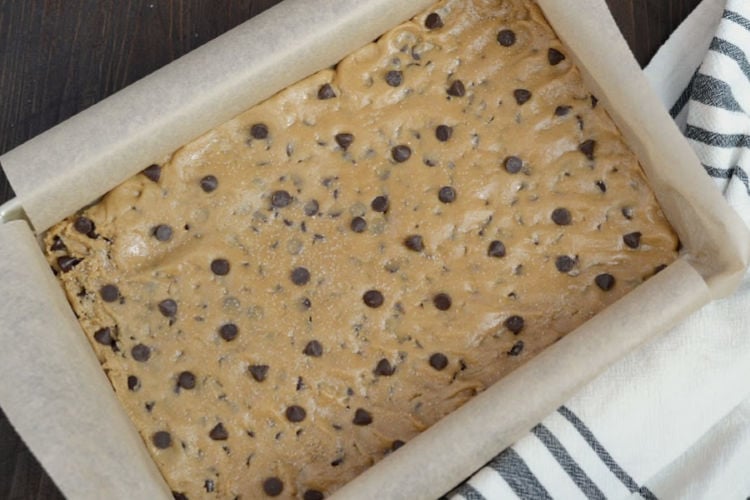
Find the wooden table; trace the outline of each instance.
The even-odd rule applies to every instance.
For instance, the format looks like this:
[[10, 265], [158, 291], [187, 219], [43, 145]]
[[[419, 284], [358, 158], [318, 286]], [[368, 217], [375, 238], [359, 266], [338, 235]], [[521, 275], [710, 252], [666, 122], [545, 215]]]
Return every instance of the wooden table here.
[[[20, 144], [273, 5], [280, 0], [146, 0], [123, 2], [116, 0], [0, 0], [0, 154]], [[701, 0], [607, 0], [615, 18], [640, 63], [645, 65], [657, 49]], [[0, 409], [0, 498], [21, 499], [52, 499], [63, 497], [14, 431]], [[0, 203], [12, 197], [12, 192], [4, 176], [0, 171]]]

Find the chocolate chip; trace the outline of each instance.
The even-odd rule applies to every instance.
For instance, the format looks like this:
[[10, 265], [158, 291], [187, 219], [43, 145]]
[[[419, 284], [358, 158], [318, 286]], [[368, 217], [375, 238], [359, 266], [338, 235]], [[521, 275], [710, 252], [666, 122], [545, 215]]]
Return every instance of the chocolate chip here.
[[532, 94], [529, 90], [525, 89], [516, 89], [513, 93], [515, 99], [518, 105], [522, 105], [531, 100]]
[[632, 220], [634, 213], [632, 208], [630, 207], [622, 207], [621, 212], [626, 219], [631, 220]]
[[289, 205], [292, 201], [292, 197], [287, 191], [283, 190], [277, 190], [272, 193], [271, 198], [271, 203], [272, 207], [277, 208], [283, 208]]
[[562, 105], [556, 108], [554, 112], [556, 116], [564, 116], [568, 114], [572, 110], [572, 106]]
[[509, 29], [504, 29], [499, 32], [497, 36], [497, 40], [500, 45], [504, 47], [510, 47], [516, 43], [516, 36], [515, 32]]
[[170, 447], [172, 443], [172, 441], [170, 433], [166, 431], [156, 431], [152, 436], [152, 441], [155, 447], [159, 449], [166, 449]]
[[172, 299], [166, 299], [159, 302], [158, 307], [159, 310], [162, 315], [170, 318], [175, 316], [177, 311], [177, 303]]
[[284, 486], [283, 482], [277, 477], [270, 477], [265, 479], [263, 483], [263, 489], [266, 495], [273, 497], [279, 496], [283, 492]]
[[435, 12], [432, 12], [426, 17], [425, 22], [425, 27], [430, 30], [437, 29], [443, 27], [443, 22], [439, 14]]
[[269, 132], [268, 128], [265, 124], [261, 123], [256, 123], [251, 126], [250, 133], [253, 138], [258, 139], [267, 139]]
[[306, 268], [302, 267], [296, 267], [291, 273], [290, 277], [293, 283], [300, 286], [304, 285], [308, 283], [310, 279], [310, 272]]
[[108, 284], [101, 287], [100, 292], [101, 299], [109, 303], [117, 301], [119, 299], [120, 293], [118, 287], [112, 284]]
[[424, 250], [424, 244], [422, 236], [418, 235], [408, 235], [404, 240], [404, 245], [409, 249], [416, 252], [420, 252]]
[[210, 268], [213, 273], [218, 276], [224, 276], [228, 274], [230, 270], [230, 264], [228, 260], [222, 258], [218, 258], [213, 260], [210, 265]]
[[503, 258], [506, 254], [506, 250], [505, 246], [502, 242], [498, 240], [494, 240], [489, 244], [487, 252], [487, 256], [497, 258]]
[[380, 291], [376, 290], [367, 290], [363, 295], [363, 301], [368, 307], [373, 308], [377, 308], [383, 305], [384, 301], [384, 296]]
[[524, 342], [520, 340], [518, 340], [507, 353], [507, 355], [512, 356], [516, 356], [520, 355], [523, 350], [524, 346]]
[[269, 365], [249, 365], [249, 371], [252, 377], [258, 382], [262, 382], [266, 379], [269, 369]]
[[382, 358], [377, 364], [373, 372], [377, 376], [391, 376], [395, 371], [395, 369], [388, 359]]
[[595, 281], [596, 285], [603, 291], [609, 291], [614, 287], [615, 283], [615, 278], [611, 274], [607, 273], [603, 273], [596, 276]]
[[204, 481], [204, 488], [206, 492], [211, 493], [215, 491], [215, 484], [213, 480], [208, 479]]
[[153, 164], [144, 169], [141, 173], [149, 179], [154, 182], [158, 182], [160, 179], [161, 171], [161, 167], [157, 164]]
[[222, 423], [219, 423], [211, 429], [209, 433], [209, 437], [213, 440], [218, 441], [222, 441], [227, 440], [229, 436], [227, 431], [225, 427], [224, 427]]
[[324, 83], [319, 89], [317, 95], [318, 99], [323, 100], [331, 99], [336, 97], [336, 93], [329, 83]]
[[456, 97], [463, 97], [465, 94], [465, 86], [461, 80], [455, 80], [450, 85], [447, 90], [448, 95]]
[[523, 317], [516, 315], [514, 315], [507, 318], [504, 322], [504, 326], [510, 331], [515, 334], [519, 334], [523, 330], [525, 322]]
[[400, 440], [394, 440], [391, 445], [391, 451], [395, 451], [402, 447], [406, 444], [404, 441]]
[[667, 268], [667, 265], [665, 264], [660, 264], [654, 268], [654, 274], [657, 274]]
[[449, 126], [445, 125], [440, 125], [436, 127], [435, 133], [436, 137], [439, 141], [444, 142], [448, 141], [451, 137], [453, 132], [453, 128]]
[[591, 105], [592, 109], [596, 108], [597, 105], [599, 101], [597, 97], [592, 94], [590, 99], [591, 101]]
[[336, 142], [343, 150], [347, 150], [354, 140], [353, 134], [349, 133], [340, 133], [336, 134], [334, 138]]
[[606, 183], [605, 182], [601, 180], [597, 180], [596, 182], [595, 180], [595, 185], [599, 188], [602, 193], [606, 193], [607, 189]]
[[313, 357], [321, 357], [323, 354], [323, 346], [318, 340], [312, 340], [308, 342], [303, 350], [303, 354]]
[[83, 260], [69, 256], [61, 256], [56, 259], [57, 264], [61, 272], [65, 273], [71, 270], [78, 264]]
[[554, 210], [551, 215], [551, 219], [555, 224], [563, 226], [571, 224], [572, 218], [570, 211], [568, 209], [560, 207]]
[[444, 311], [448, 310], [452, 305], [452, 299], [448, 294], [444, 293], [437, 293], [433, 298], [433, 303], [435, 307], [439, 310]]
[[367, 223], [365, 219], [361, 217], [354, 217], [350, 224], [350, 228], [353, 232], [358, 233], [363, 233], [367, 228]]
[[95, 229], [95, 224], [91, 219], [81, 216], [76, 218], [74, 222], [74, 228], [77, 232], [86, 235], [92, 234]]
[[186, 494], [185, 494], [181, 492], [172, 491], [173, 499], [176, 500], [189, 500], [189, 499]]
[[410, 147], [406, 145], [398, 145], [392, 148], [391, 153], [393, 160], [400, 163], [407, 161], [410, 157], [412, 153]]
[[226, 341], [230, 341], [234, 340], [237, 336], [239, 332], [238, 326], [233, 323], [226, 323], [221, 326], [218, 331], [221, 338]]
[[589, 160], [594, 160], [594, 152], [596, 145], [596, 141], [589, 139], [580, 144], [578, 148], [580, 152], [584, 154]]
[[322, 500], [325, 498], [323, 493], [317, 490], [311, 489], [309, 489], [304, 492], [303, 496], [303, 500]]
[[378, 196], [373, 199], [371, 203], [371, 207], [375, 212], [384, 213], [388, 210], [389, 206], [389, 201], [387, 196]]
[[319, 205], [318, 201], [313, 199], [305, 203], [304, 207], [303, 207], [305, 215], [312, 217], [319, 213]]
[[442, 353], [435, 353], [430, 356], [429, 361], [430, 366], [437, 371], [441, 371], [447, 367], [449, 362], [447, 357]]
[[451, 203], [455, 201], [457, 196], [456, 190], [450, 186], [444, 186], [439, 190], [438, 195], [438, 199], [443, 203]]
[[50, 247], [50, 251], [60, 251], [64, 250], [67, 251], [67, 248], [63, 240], [58, 235], [54, 235], [56, 236], [53, 236], [53, 241]]
[[523, 161], [519, 157], [513, 156], [508, 156], [504, 162], [504, 166], [507, 172], [514, 174], [520, 172], [523, 166]]
[[168, 225], [164, 224], [157, 225], [152, 231], [152, 235], [159, 241], [165, 242], [170, 240], [172, 238], [173, 232], [172, 228]]
[[205, 175], [200, 181], [200, 185], [203, 191], [207, 193], [212, 192], [217, 189], [218, 185], [218, 180], [215, 176], [211, 175]]
[[397, 87], [401, 85], [403, 81], [403, 75], [402, 71], [395, 70], [391, 70], [386, 73], [385, 79], [388, 85], [392, 87]]
[[297, 423], [303, 421], [306, 417], [306, 410], [300, 406], [296, 405], [288, 406], [285, 413], [286, 419], [293, 423]]
[[550, 65], [556, 66], [561, 62], [567, 58], [563, 53], [558, 50], [554, 48], [550, 48], [548, 51], [548, 60]]
[[566, 255], [562, 255], [557, 257], [555, 261], [555, 265], [558, 271], [562, 273], [567, 273], [571, 271], [575, 267], [576, 263], [574, 259]]
[[373, 422], [373, 418], [371, 413], [364, 409], [358, 408], [355, 413], [353, 420], [353, 424], [359, 426], [367, 426]]
[[140, 381], [137, 377], [133, 375], [129, 375], [127, 379], [127, 385], [129, 390], [132, 391], [137, 391], [140, 387]]
[[151, 349], [147, 346], [141, 343], [135, 345], [131, 350], [131, 354], [134, 360], [141, 362], [145, 362], [149, 360], [151, 353]]
[[636, 249], [640, 246], [640, 242], [642, 234], [641, 232], [633, 232], [624, 235], [623, 238], [624, 243], [630, 248]]
[[100, 344], [107, 346], [112, 346], [114, 343], [114, 339], [112, 335], [112, 331], [110, 327], [105, 327], [98, 330], [94, 333], [94, 339]]
[[192, 372], [188, 371], [183, 371], [178, 375], [177, 382], [178, 387], [189, 390], [195, 388], [196, 382], [196, 377]]

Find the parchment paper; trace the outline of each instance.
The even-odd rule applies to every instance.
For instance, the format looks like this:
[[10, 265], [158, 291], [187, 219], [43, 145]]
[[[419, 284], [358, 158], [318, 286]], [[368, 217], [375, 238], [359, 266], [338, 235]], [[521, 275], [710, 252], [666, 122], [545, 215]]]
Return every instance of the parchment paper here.
[[122, 409], [58, 283], [51, 272], [27, 223], [21, 220], [0, 225], [0, 275], [2, 279], [3, 300], [0, 305], [0, 402], [9, 419], [61, 490], [71, 499], [127, 498], [126, 491], [133, 498], [154, 499], [171, 497], [170, 492], [130, 420]]
[[[750, 239], [739, 223], [648, 86], [602, 0], [538, 0], [562, 39], [576, 54], [588, 82], [616, 120], [640, 158], [663, 207], [685, 246], [681, 259], [610, 308], [414, 440], [341, 490], [338, 496], [349, 498], [432, 498], [439, 496], [547, 415], [610, 364], [680, 320], [712, 298], [731, 292], [749, 261]], [[0, 158], [29, 218], [38, 231], [43, 230], [185, 142], [289, 84], [333, 62], [428, 5], [432, 0], [288, 0], [195, 52]], [[13, 301], [0, 306], [0, 339], [15, 348], [0, 351], [0, 401], [7, 414], [66, 495], [72, 498], [89, 498], [95, 490], [80, 483], [81, 463], [89, 467], [86, 477], [101, 474], [108, 498], [155, 498], [162, 485], [138, 436], [125, 424], [126, 419], [55, 282], [29, 232], [20, 222], [0, 227], [0, 260], [12, 263], [14, 280], [0, 282], [0, 292]], [[43, 384], [49, 366], [66, 375], [69, 401], [66, 405], [56, 384]], [[51, 402], [66, 418], [50, 424], [50, 416], [34, 410]], [[33, 349], [19, 349], [12, 332], [24, 332], [34, 340]], [[96, 433], [85, 433], [80, 422], [99, 423]], [[108, 461], [117, 447], [129, 450]], [[153, 488], [153, 494], [140, 495], [138, 488]], [[62, 349], [61, 338], [78, 347]], [[119, 476], [122, 470], [141, 472]], [[100, 425], [110, 419], [117, 425]]]

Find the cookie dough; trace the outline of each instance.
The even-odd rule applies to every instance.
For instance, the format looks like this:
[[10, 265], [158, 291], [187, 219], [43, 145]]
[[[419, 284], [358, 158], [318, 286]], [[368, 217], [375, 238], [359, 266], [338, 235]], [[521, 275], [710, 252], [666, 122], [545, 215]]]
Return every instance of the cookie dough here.
[[675, 258], [678, 241], [659, 208], [636, 159], [603, 108], [586, 89], [570, 56], [532, 0], [444, 0], [328, 69], [299, 82], [189, 144], [111, 191], [98, 203], [61, 222], [46, 234], [46, 253], [115, 390], [177, 498], [324, 497], [654, 274]]

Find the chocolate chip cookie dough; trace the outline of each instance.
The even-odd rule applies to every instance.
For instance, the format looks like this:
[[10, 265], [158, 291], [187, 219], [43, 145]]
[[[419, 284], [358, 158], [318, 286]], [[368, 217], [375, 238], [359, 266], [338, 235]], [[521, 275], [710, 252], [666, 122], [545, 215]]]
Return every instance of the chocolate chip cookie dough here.
[[336, 68], [318, 72], [189, 144], [111, 191], [98, 203], [53, 227], [45, 237], [47, 255], [109, 379], [177, 498], [322, 498], [672, 262], [678, 243], [646, 183], [638, 162], [605, 112], [585, 87], [571, 59], [532, 0], [445, 0], [341, 61]]

